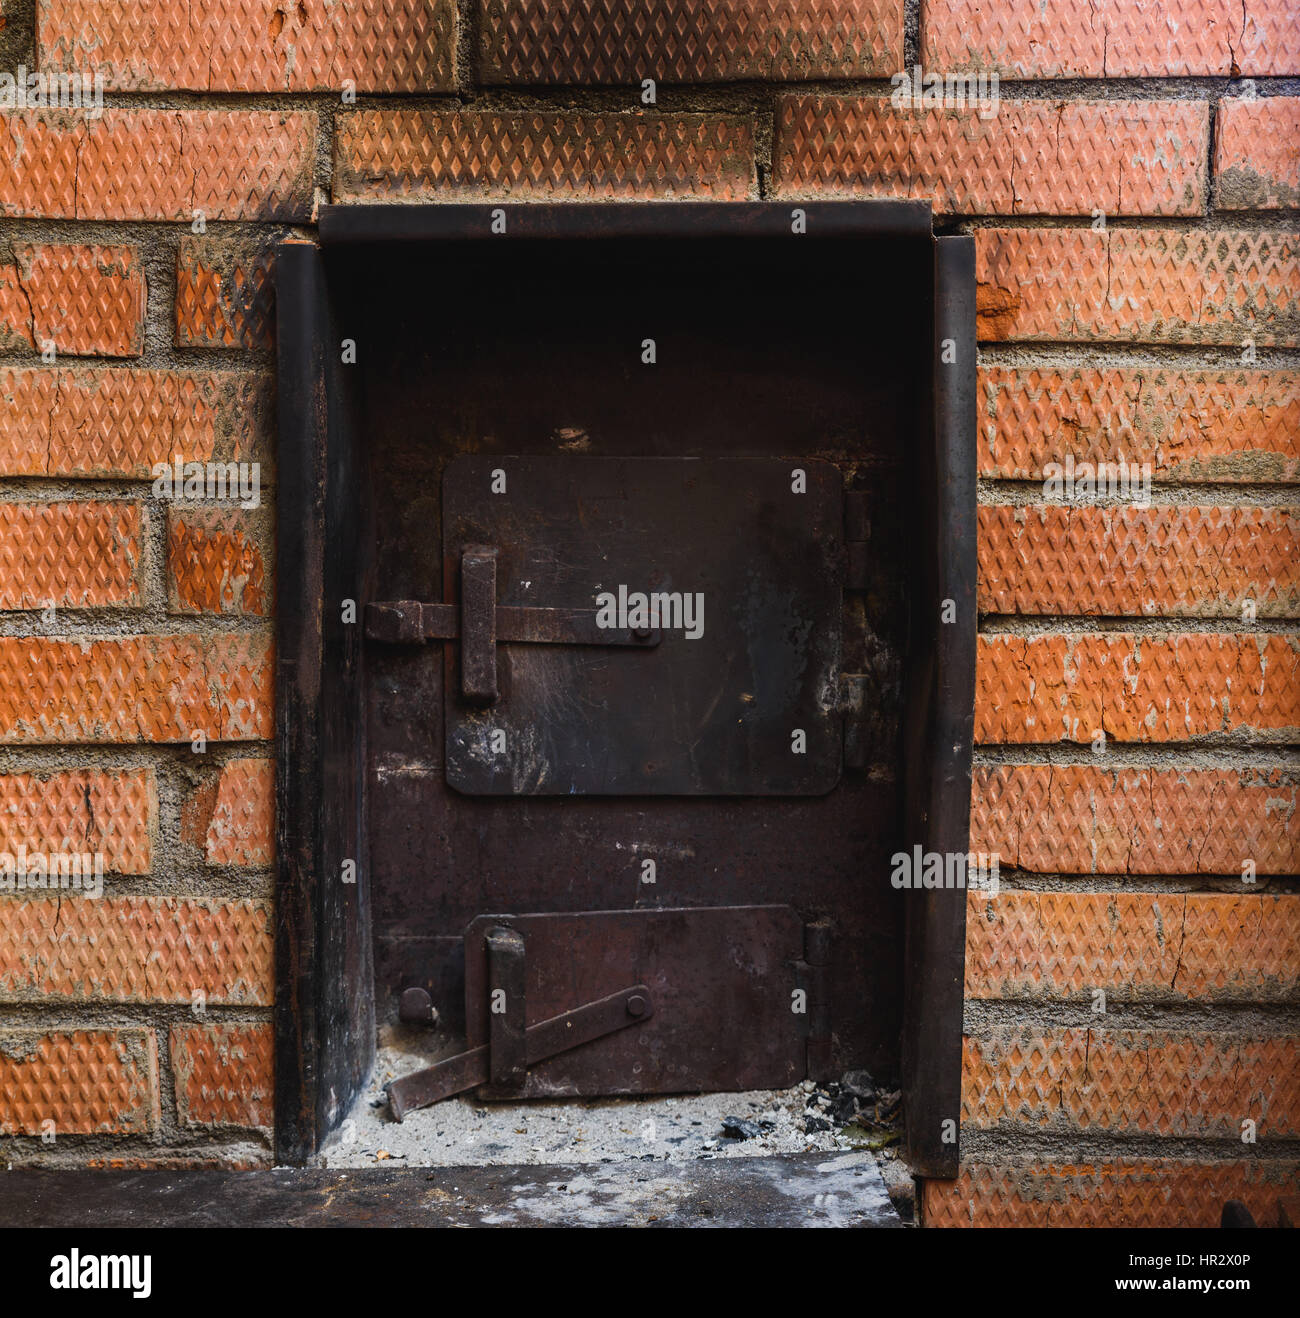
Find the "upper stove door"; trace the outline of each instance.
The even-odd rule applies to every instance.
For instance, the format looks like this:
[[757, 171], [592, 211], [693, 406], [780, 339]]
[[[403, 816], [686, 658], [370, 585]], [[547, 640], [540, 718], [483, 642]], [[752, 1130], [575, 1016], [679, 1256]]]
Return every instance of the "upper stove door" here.
[[461, 793], [480, 795], [819, 795], [832, 790], [842, 771], [842, 726], [838, 705], [843, 517], [840, 473], [831, 464], [812, 460], [560, 457], [460, 457], [448, 464], [443, 477], [444, 632], [457, 638], [445, 644], [445, 758], [447, 782]]

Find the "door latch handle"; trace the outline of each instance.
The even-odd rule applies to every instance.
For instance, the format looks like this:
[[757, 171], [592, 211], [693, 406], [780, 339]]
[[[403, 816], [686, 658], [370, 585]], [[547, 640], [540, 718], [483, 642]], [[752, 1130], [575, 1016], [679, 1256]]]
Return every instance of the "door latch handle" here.
[[473, 545], [463, 547], [460, 565], [460, 601], [458, 605], [404, 600], [368, 603], [366, 610], [366, 638], [396, 644], [415, 644], [437, 640], [461, 640], [461, 693], [468, 702], [491, 704], [498, 696], [496, 645], [503, 643], [554, 644], [651, 649], [662, 639], [660, 629], [603, 627], [598, 624], [598, 610], [501, 605], [497, 603], [497, 547]]
[[494, 546], [468, 546], [461, 553], [461, 648], [460, 661], [462, 694], [465, 699], [477, 703], [492, 703], [498, 696], [496, 649], [497, 637], [496, 573], [498, 552]]

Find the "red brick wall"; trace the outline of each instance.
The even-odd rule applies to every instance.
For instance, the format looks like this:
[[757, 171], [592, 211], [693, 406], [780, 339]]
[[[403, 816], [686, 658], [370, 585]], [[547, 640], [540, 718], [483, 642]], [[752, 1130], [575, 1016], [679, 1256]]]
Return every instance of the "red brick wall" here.
[[[265, 1161], [270, 1127], [272, 526], [269, 396], [274, 324], [269, 246], [290, 231], [309, 235], [318, 200], [930, 198], [943, 230], [976, 234], [980, 288], [980, 636], [972, 845], [1003, 857], [1003, 892], [970, 902], [962, 1177], [925, 1187], [926, 1223], [1211, 1221], [1222, 1198], [1239, 1194], [1264, 1217], [1297, 1174], [1300, 894], [1297, 476], [1300, 472], [1300, 32], [1290, 0], [627, 0], [193, 0], [38, 0], [3, 0], [0, 66], [104, 73], [108, 107], [99, 119], [77, 112], [0, 111], [0, 801], [0, 849], [99, 851], [107, 871], [103, 898], [0, 897], [0, 1128], [15, 1162]], [[177, 457], [261, 463], [262, 506], [170, 504], [151, 490], [151, 465]], [[1043, 491], [1048, 464], [1066, 459], [1147, 464], [1151, 506], [1067, 504]], [[889, 75], [920, 63], [926, 72], [995, 70], [1002, 78], [998, 111], [894, 108]], [[657, 79], [657, 104], [641, 105], [645, 77]]]

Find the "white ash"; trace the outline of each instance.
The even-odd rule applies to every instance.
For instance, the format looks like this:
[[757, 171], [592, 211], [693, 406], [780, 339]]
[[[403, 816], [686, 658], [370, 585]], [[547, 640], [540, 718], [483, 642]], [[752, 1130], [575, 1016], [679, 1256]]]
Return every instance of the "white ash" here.
[[[318, 1160], [326, 1167], [353, 1168], [392, 1162], [411, 1166], [524, 1165], [761, 1156], [782, 1153], [852, 1149], [861, 1145], [844, 1137], [833, 1120], [825, 1130], [807, 1130], [810, 1102], [815, 1113], [825, 1108], [814, 1099], [818, 1087], [808, 1081], [787, 1090], [666, 1097], [538, 1100], [505, 1103], [485, 1102], [470, 1096], [455, 1098], [409, 1113], [401, 1124], [392, 1120], [382, 1088], [389, 1080], [425, 1062], [407, 1052], [385, 1047], [380, 1053], [369, 1085]], [[725, 1117], [738, 1117], [759, 1127], [759, 1134], [749, 1138], [727, 1138], [722, 1131]]]

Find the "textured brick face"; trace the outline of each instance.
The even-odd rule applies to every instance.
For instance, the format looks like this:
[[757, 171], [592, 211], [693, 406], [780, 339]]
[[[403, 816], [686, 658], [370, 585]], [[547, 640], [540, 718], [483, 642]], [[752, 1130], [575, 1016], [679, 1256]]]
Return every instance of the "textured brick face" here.
[[258, 461], [269, 478], [269, 380], [250, 372], [232, 371], [189, 373], [130, 369], [0, 369], [0, 475], [149, 478], [158, 462]]
[[273, 761], [258, 759], [237, 759], [223, 765], [215, 781], [204, 784], [192, 794], [182, 813], [182, 832], [185, 840], [203, 848], [205, 859], [212, 865], [252, 866], [269, 864], [274, 858], [274, 804], [275, 770]]
[[159, 1116], [157, 1049], [154, 1033], [146, 1029], [64, 1031], [43, 1035], [30, 1031], [0, 1032], [0, 1134], [53, 1135], [146, 1135], [157, 1127]]
[[1181, 215], [1201, 213], [1204, 207], [1203, 161], [1208, 147], [1209, 107], [1182, 102], [1118, 102], [1089, 104], [1004, 100], [987, 119], [975, 109], [896, 110], [887, 98], [788, 97], [779, 108], [774, 170], [778, 196], [864, 196], [925, 199], [939, 212], [1004, 215], [1090, 215], [1095, 207], [1110, 215]]
[[194, 239], [183, 242], [178, 255], [176, 298], [176, 345], [180, 347], [269, 349], [273, 346], [274, 316], [273, 254], [268, 244], [257, 250], [245, 250], [216, 240]]
[[1300, 474], [1300, 375], [1293, 371], [1129, 369], [1067, 369], [984, 366], [979, 373], [979, 467], [983, 477], [1043, 479], [1048, 464], [1062, 465], [1070, 455], [1078, 462], [1149, 464], [1155, 481], [1254, 482], [1295, 481]]
[[[196, 211], [213, 220], [249, 219], [304, 220], [310, 216], [313, 201], [312, 166], [317, 120], [315, 114], [266, 111], [169, 111], [108, 108], [97, 118], [78, 111], [0, 113], [0, 215], [109, 220], [193, 220]], [[249, 168], [231, 169], [230, 160], [256, 162]]]
[[149, 873], [157, 814], [157, 788], [153, 772], [141, 770], [117, 774], [87, 770], [44, 775], [14, 774], [0, 776], [0, 850], [15, 855], [21, 846], [29, 852], [99, 854], [107, 871], [125, 874]]
[[1295, 1193], [1300, 1183], [1294, 1163], [1257, 1159], [1204, 1163], [1188, 1159], [1150, 1159], [1136, 1160], [1101, 1160], [1072, 1164], [1026, 1163], [1010, 1166], [970, 1166], [954, 1181], [926, 1181], [922, 1201], [922, 1221], [925, 1226], [1082, 1227], [1184, 1227], [1219, 1228], [1222, 1205], [1229, 1199], [1242, 1200], [1260, 1225], [1276, 1225], [1278, 1197]]
[[1256, 345], [1294, 346], [1300, 342], [1300, 285], [1296, 279], [1298, 255], [1295, 235], [1270, 232], [1091, 231], [1077, 230], [985, 230], [977, 234], [978, 334], [982, 340], [1092, 341], [1115, 340], [1241, 345], [1248, 337]]
[[246, 900], [225, 902], [167, 898], [103, 898], [24, 899], [20, 895], [4, 899], [4, 919], [0, 927], [0, 1002], [70, 1001], [212, 1005], [267, 1005], [273, 999], [271, 913], [263, 903]]
[[994, 897], [970, 894], [966, 950], [966, 995], [975, 999], [1046, 999], [1095, 1002], [1097, 989], [1113, 1001], [1295, 1001], [1300, 995], [1300, 897], [1214, 894], [1088, 893], [1005, 891]]
[[273, 1117], [273, 1033], [269, 1024], [172, 1027], [171, 1034], [171, 1057], [175, 1078], [178, 1122], [187, 1127], [242, 1127], [270, 1131]]
[[267, 508], [206, 508], [183, 504], [170, 506], [167, 513], [167, 552], [169, 607], [172, 612], [266, 616], [270, 611], [270, 561], [271, 521]]
[[903, 8], [897, 0], [482, 0], [480, 71], [489, 83], [638, 83], [646, 77], [664, 83], [775, 79], [779, 81], [888, 75], [901, 65]]
[[443, 199], [671, 199], [746, 200], [756, 188], [752, 128], [744, 120], [694, 114], [621, 114], [595, 115], [507, 112], [429, 112], [404, 110], [359, 112], [341, 117], [337, 138], [334, 180], [334, 200]]
[[1072, 0], [923, 0], [922, 59], [927, 69], [987, 69], [1018, 78], [1282, 75], [1300, 73], [1300, 34], [1290, 0], [1130, 0], [1098, 0], [1083, 6]]
[[975, 851], [999, 854], [1002, 864], [1041, 873], [1124, 875], [1242, 875], [1244, 862], [1253, 862], [1257, 874], [1292, 874], [1300, 871], [1300, 790], [1273, 773], [1219, 769], [1156, 770], [1075, 765], [976, 766], [972, 782], [971, 845]]
[[30, 638], [0, 638], [0, 742], [43, 744], [65, 742], [190, 742], [199, 731], [210, 741], [265, 739], [272, 734], [272, 659], [268, 641], [235, 636], [210, 638], [141, 636], [118, 640], [69, 642]]
[[986, 743], [1090, 742], [1100, 730], [1108, 740], [1127, 742], [1190, 741], [1212, 733], [1273, 732], [1295, 737], [1300, 729], [1300, 642], [1291, 637], [1198, 635], [1154, 637], [1109, 633], [1024, 637], [981, 636], [977, 652], [975, 738]]
[[120, 246], [13, 244], [11, 261], [0, 261], [0, 348], [11, 350], [24, 344], [42, 351], [51, 342], [58, 353], [77, 356], [125, 357], [138, 355], [142, 349], [145, 285], [138, 249]]
[[78, 503], [0, 504], [0, 609], [29, 610], [53, 606], [76, 608], [138, 604], [141, 599], [140, 569], [142, 518], [140, 505], [131, 503], [82, 502]]
[[1300, 102], [1300, 98], [1278, 98], [1254, 101], [1224, 101], [1220, 103], [1214, 164], [1216, 201], [1220, 207], [1233, 210], [1276, 209], [1300, 205]]
[[1184, 616], [1242, 618], [1244, 604], [1253, 604], [1258, 617], [1295, 617], [1300, 609], [1300, 521], [1293, 510], [1201, 507], [1120, 508], [986, 505], [979, 508], [979, 609], [984, 612], [1006, 614], [1129, 616]]
[[1293, 1137], [1300, 1122], [1300, 1039], [1137, 1030], [1067, 1029], [1038, 1034], [1026, 1028], [1006, 1030], [985, 1038], [967, 1038], [963, 1070], [963, 1121], [979, 1128], [1016, 1125], [1063, 1131], [1098, 1130], [1183, 1137], [1238, 1138], [1243, 1120], [1254, 1121], [1259, 1139]]
[[349, 80], [358, 92], [435, 92], [454, 88], [455, 7], [451, 0], [294, 0], [194, 0], [182, 10], [171, 0], [49, 0], [40, 6], [37, 36], [42, 69], [79, 70], [91, 59], [110, 89], [129, 91], [177, 89], [218, 92], [310, 91], [341, 88]]

